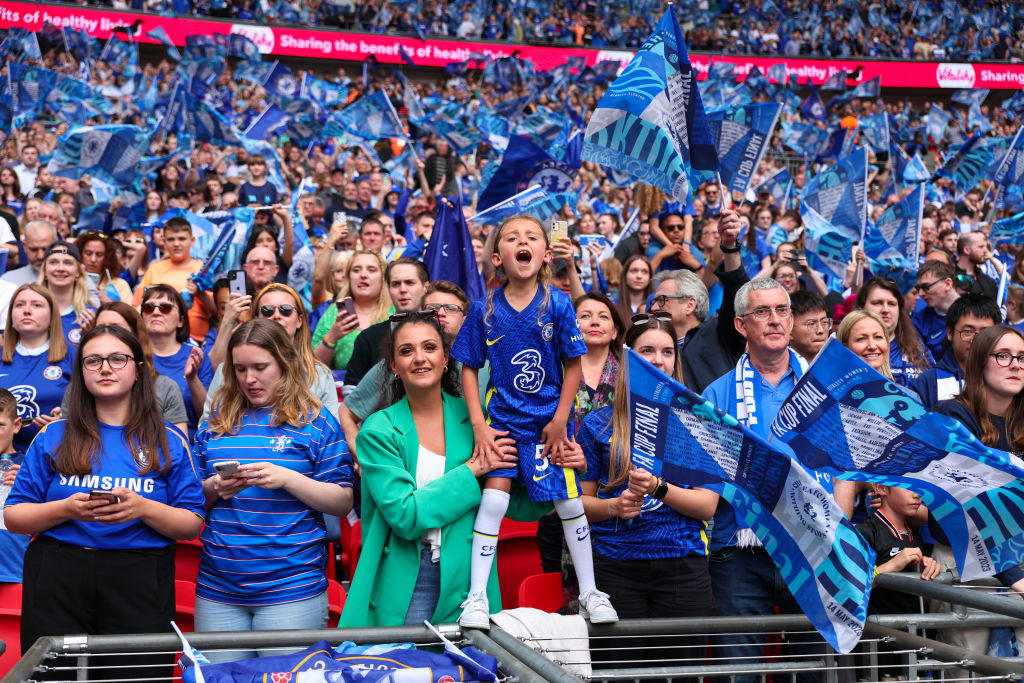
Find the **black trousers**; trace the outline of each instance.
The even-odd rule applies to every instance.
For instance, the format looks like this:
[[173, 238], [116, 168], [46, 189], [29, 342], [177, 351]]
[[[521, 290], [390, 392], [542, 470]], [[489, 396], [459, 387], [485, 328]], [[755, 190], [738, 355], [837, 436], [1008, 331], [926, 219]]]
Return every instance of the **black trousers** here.
[[[699, 555], [651, 560], [619, 560], [606, 557], [594, 552], [595, 581], [599, 589], [609, 594], [610, 601], [621, 619], [707, 617], [715, 614], [715, 603], [712, 591], [707, 556]], [[597, 662], [624, 662], [610, 665], [618, 667], [646, 663], [665, 665], [694, 665], [703, 659], [706, 639], [702, 636], [660, 637], [592, 639], [592, 659]]]
[[[106, 550], [88, 549], [58, 541], [41, 534], [30, 545], [25, 555], [20, 633], [23, 654], [40, 636], [80, 634], [99, 635], [168, 632], [175, 613], [174, 588], [174, 544], [160, 549], [130, 550]], [[90, 657], [89, 679], [153, 677], [170, 678], [172, 660], [168, 655], [118, 656]], [[145, 670], [107, 667], [141, 666]]]

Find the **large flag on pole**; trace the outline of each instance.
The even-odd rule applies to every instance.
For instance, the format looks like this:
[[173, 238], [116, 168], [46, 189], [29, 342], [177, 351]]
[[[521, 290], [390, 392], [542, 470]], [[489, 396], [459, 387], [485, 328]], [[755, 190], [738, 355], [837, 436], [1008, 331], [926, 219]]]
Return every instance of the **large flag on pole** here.
[[867, 213], [867, 152], [865, 148], [859, 148], [820, 173], [805, 185], [801, 192], [801, 206], [811, 208], [829, 223], [840, 231], [853, 242], [862, 242]]
[[657, 187], [679, 201], [686, 202], [691, 192], [691, 182], [687, 174], [692, 170], [714, 172], [719, 170], [718, 158], [697, 86], [697, 73], [692, 67], [674, 8], [671, 3], [658, 26], [602, 98], [592, 115], [586, 132], [582, 158], [627, 173], [636, 180]]
[[857, 644], [862, 633], [874, 570], [874, 552], [856, 531], [830, 493], [820, 485], [813, 474], [786, 451], [769, 442], [659, 370], [629, 349], [626, 361], [629, 398], [630, 443], [632, 464], [677, 484], [703, 487], [717, 492], [733, 505], [737, 519], [752, 529], [774, 561], [793, 596], [822, 636], [837, 650], [846, 654]]
[[456, 195], [449, 199], [439, 201], [437, 217], [429, 243], [424, 254], [423, 261], [427, 268], [432, 280], [448, 280], [462, 287], [471, 302], [485, 298], [486, 292], [482, 276], [478, 272], [468, 226], [463, 213], [460, 198]]
[[726, 107], [720, 107], [709, 110], [707, 116], [721, 166], [721, 180], [727, 190], [745, 193], [750, 184], [770, 141], [771, 135], [782, 109], [782, 104], [772, 102]]
[[1024, 473], [1019, 458], [983, 445], [956, 419], [927, 411], [910, 394], [868, 366], [834, 338], [829, 340], [782, 406], [772, 428], [773, 435], [788, 443], [805, 467], [828, 470], [838, 478], [905, 487], [921, 495], [932, 516], [947, 535], [963, 580], [986, 577], [1024, 561]]
[[873, 225], [866, 232], [864, 246], [866, 256], [884, 268], [914, 268], [918, 265], [922, 216], [924, 201], [924, 188], [919, 184], [912, 192], [898, 202], [888, 207]]

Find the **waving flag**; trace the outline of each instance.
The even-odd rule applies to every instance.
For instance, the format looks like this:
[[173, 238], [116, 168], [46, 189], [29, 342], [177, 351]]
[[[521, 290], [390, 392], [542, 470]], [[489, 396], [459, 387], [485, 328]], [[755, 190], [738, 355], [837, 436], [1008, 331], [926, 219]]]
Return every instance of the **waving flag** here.
[[528, 138], [521, 136], [513, 136], [510, 140], [500, 166], [478, 198], [478, 208], [487, 209], [532, 186], [538, 186], [550, 194], [569, 192], [574, 181], [579, 167], [571, 168], [564, 162], [555, 159]]
[[780, 62], [769, 67], [766, 73], [766, 77], [770, 80], [772, 80], [779, 84], [784, 85], [786, 84], [787, 74], [787, 67], [785, 62]]
[[301, 84], [289, 68], [283, 65], [278, 62], [274, 62], [262, 85], [270, 94], [279, 96], [292, 97], [297, 97], [300, 93]]
[[782, 205], [792, 183], [792, 179], [787, 169], [783, 168], [767, 178], [761, 181], [753, 190], [755, 196], [762, 193], [766, 192], [771, 194], [775, 200], [775, 206], [783, 210], [786, 208]]
[[847, 96], [848, 99], [861, 98], [861, 99], [872, 98], [877, 98], [880, 94], [880, 75], [874, 78], [857, 85]]
[[818, 151], [827, 141], [829, 136], [827, 131], [814, 125], [797, 121], [784, 121], [781, 125], [783, 140], [783, 144], [801, 155], [811, 155], [816, 156]]
[[846, 83], [848, 76], [847, 72], [844, 70], [840, 70], [831, 75], [821, 87], [822, 90], [831, 91], [846, 91]]
[[468, 226], [463, 214], [460, 197], [456, 195], [449, 199], [439, 201], [436, 222], [428, 245], [423, 256], [423, 260], [433, 281], [447, 280], [459, 285], [466, 293], [470, 301], [483, 299], [486, 294], [483, 279], [478, 272]]
[[863, 148], [859, 148], [823, 171], [805, 184], [801, 192], [801, 205], [812, 209], [828, 223], [852, 241], [862, 242], [867, 213], [867, 151]]
[[55, 71], [38, 66], [27, 66], [19, 62], [10, 61], [6, 63], [8, 69], [9, 91], [12, 101], [12, 108], [15, 114], [27, 112], [39, 107], [48, 94], [56, 85], [60, 75]]
[[955, 153], [949, 156], [944, 163], [935, 173], [935, 177], [949, 177], [956, 183], [957, 197], [961, 197], [988, 175], [989, 169], [995, 158], [995, 154], [990, 147], [985, 144], [986, 138], [977, 133], [956, 149]]
[[177, 48], [171, 40], [162, 26], [158, 26], [145, 34], [166, 47], [167, 47], [167, 54], [173, 59], [180, 62], [182, 58], [180, 53]]
[[1003, 186], [1024, 185], [1024, 125], [1018, 130], [1006, 152], [1002, 157], [993, 175], [992, 179], [995, 184]]
[[1010, 116], [1011, 118], [1015, 118], [1024, 113], [1024, 90], [1018, 90], [1013, 96], [1002, 101], [1001, 106]]
[[827, 121], [827, 115], [826, 110], [821, 98], [819, 89], [811, 85], [811, 94], [804, 100], [799, 109], [800, 114], [805, 118], [814, 121]]
[[289, 118], [287, 113], [282, 110], [275, 104], [270, 104], [257, 118], [253, 120], [243, 133], [243, 135], [252, 139], [260, 140], [264, 140], [273, 135], [281, 128], [285, 126]]
[[731, 107], [714, 108], [708, 111], [707, 117], [712, 136], [716, 143], [721, 169], [721, 179], [727, 190], [745, 193], [750, 184], [770, 141], [771, 135], [782, 109], [782, 105], [774, 102]]
[[556, 213], [573, 198], [578, 200], [578, 196], [569, 193], [549, 194], [540, 185], [534, 185], [508, 198], [481, 211], [467, 220], [471, 222], [496, 225], [508, 217], [520, 214], [526, 214], [533, 215], [542, 221]]
[[932, 104], [927, 117], [927, 134], [934, 142], [940, 142], [944, 135], [947, 127], [952, 118], [952, 114], [943, 110], [936, 105]]
[[142, 127], [130, 125], [108, 125], [104, 126], [74, 128], [61, 137], [47, 167], [49, 173], [62, 177], [79, 178], [86, 173], [102, 181], [118, 187], [123, 187], [136, 182], [136, 169], [140, 160], [148, 152], [150, 141], [149, 131]]
[[209, 142], [215, 145], [238, 145], [241, 136], [237, 130], [220, 112], [186, 92], [184, 95], [186, 106], [183, 112], [185, 130], [198, 142]]
[[871, 368], [834, 338], [829, 340], [782, 406], [772, 428], [773, 435], [788, 443], [805, 467], [828, 470], [838, 478], [908, 488], [919, 494], [948, 538], [963, 580], [981, 579], [1024, 561], [1024, 471], [1010, 454], [984, 446], [955, 418], [927, 412], [909, 393]]
[[887, 151], [891, 137], [890, 132], [889, 116], [887, 112], [881, 112], [871, 116], [862, 117], [859, 121], [859, 126], [864, 139], [872, 150], [877, 152]]
[[845, 269], [852, 255], [853, 239], [843, 230], [832, 224], [807, 204], [803, 203], [800, 208], [803, 225], [808, 264], [814, 270], [841, 280], [845, 277]]
[[403, 125], [386, 94], [379, 90], [372, 94], [360, 98], [338, 113], [332, 114], [329, 119], [346, 131], [361, 138], [374, 140], [388, 138], [408, 139], [408, 135]]
[[972, 104], [969, 108], [967, 118], [967, 130], [982, 134], [985, 134], [991, 131], [994, 127], [987, 117], [983, 114], [978, 104]]
[[1007, 245], [1024, 245], [1024, 211], [1011, 217], [1004, 218], [995, 222], [990, 233], [990, 239], [996, 247]]
[[692, 68], [673, 4], [669, 6], [659, 25], [604, 95], [592, 115], [584, 140], [583, 159], [626, 172], [637, 180], [656, 187], [684, 203], [690, 196], [689, 170], [716, 171], [720, 168], [697, 85], [697, 74]]
[[975, 104], [980, 105], [987, 97], [990, 91], [982, 88], [983, 89], [963, 89], [955, 91], [951, 98], [953, 102], [970, 106]]
[[313, 99], [322, 105], [328, 107], [339, 104], [346, 104], [348, 97], [348, 86], [337, 85], [321, 78], [305, 73], [302, 80], [300, 91], [300, 97]]
[[275, 62], [248, 62], [239, 64], [235, 72], [235, 80], [245, 80], [256, 84], [261, 85], [268, 80], [277, 63]]
[[874, 553], [812, 473], [787, 452], [770, 443], [641, 358], [628, 349], [626, 377], [628, 381], [631, 463], [678, 485], [698, 486], [715, 491], [733, 505], [737, 519], [752, 529], [774, 561], [794, 598], [820, 634], [839, 652], [850, 652], [859, 640], [863, 629], [874, 570]]
[[924, 188], [919, 184], [913, 191], [900, 201], [888, 207], [871, 228], [866, 231], [864, 245], [865, 254], [870, 259], [884, 268], [913, 268], [918, 264], [922, 215], [924, 203]]

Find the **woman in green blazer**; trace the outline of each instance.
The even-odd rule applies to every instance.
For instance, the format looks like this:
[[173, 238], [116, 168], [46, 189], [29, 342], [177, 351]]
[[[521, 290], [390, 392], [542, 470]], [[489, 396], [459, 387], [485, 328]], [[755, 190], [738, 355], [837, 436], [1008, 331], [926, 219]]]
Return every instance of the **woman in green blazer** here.
[[[460, 397], [455, 369], [448, 370], [448, 350], [434, 311], [394, 317], [384, 349], [394, 375], [392, 386], [393, 405], [368, 417], [356, 437], [362, 480], [362, 551], [339, 627], [414, 625], [427, 619], [434, 623], [456, 622], [469, 589], [472, 529], [481, 496], [479, 478], [497, 468], [515, 463], [515, 445], [509, 438], [498, 441], [508, 456], [507, 461], [490, 463], [472, 460], [474, 438], [465, 403]], [[534, 503], [521, 491], [513, 494], [508, 517], [528, 520], [537, 519], [550, 510], [550, 504]], [[501, 605], [497, 577], [494, 570], [487, 589], [492, 606]], [[564, 466], [585, 466], [581, 451]]]

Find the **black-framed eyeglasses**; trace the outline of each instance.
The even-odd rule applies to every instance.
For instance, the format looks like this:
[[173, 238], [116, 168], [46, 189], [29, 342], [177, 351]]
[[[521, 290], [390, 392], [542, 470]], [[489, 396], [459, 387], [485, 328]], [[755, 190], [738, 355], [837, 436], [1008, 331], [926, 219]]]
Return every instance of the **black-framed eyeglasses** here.
[[412, 312], [402, 312], [393, 314], [389, 319], [390, 325], [392, 332], [398, 324], [412, 320], [417, 320], [438, 319], [438, 310], [429, 309]]
[[433, 303], [429, 304], [425, 304], [425, 309], [437, 312], [443, 310], [448, 313], [464, 313], [464, 309], [458, 305], [447, 303]]
[[757, 321], [762, 322], [770, 320], [773, 313], [781, 320], [789, 319], [792, 314], [792, 310], [790, 306], [784, 305], [773, 307], [762, 306], [755, 309], [739, 317], [750, 317]]
[[269, 318], [274, 315], [275, 311], [279, 311], [283, 317], [290, 317], [293, 313], [297, 311], [297, 307], [291, 304], [284, 304], [277, 306], [266, 304], [259, 306], [259, 312], [262, 318]]
[[154, 302], [147, 302], [142, 304], [142, 311], [145, 313], [152, 314], [155, 310], [159, 310], [163, 314], [168, 314], [175, 309], [175, 305], [167, 302], [158, 303]]
[[963, 328], [959, 330], [954, 330], [954, 333], [958, 334], [963, 341], [968, 342], [972, 340], [981, 330], [979, 330], [972, 328]]
[[82, 365], [85, 370], [92, 372], [99, 372], [102, 366], [105, 360], [112, 370], [120, 370], [126, 367], [128, 363], [135, 360], [130, 354], [115, 353], [107, 356], [92, 355], [86, 356], [82, 359]]
[[654, 297], [653, 303], [659, 307], [659, 308], [663, 308], [669, 300], [678, 299], [686, 299], [693, 298], [685, 295], [658, 295]]
[[1007, 352], [1000, 352], [996, 353], [988, 354], [995, 359], [997, 364], [1002, 367], [1009, 367], [1012, 363], [1013, 359], [1017, 361], [1019, 366], [1024, 367], [1024, 353], [1014, 355]]
[[809, 331], [818, 329], [822, 329], [826, 331], [831, 330], [833, 326], [833, 319], [827, 317], [819, 319], [810, 319], [800, 324]]
[[934, 286], [940, 282], [942, 282], [942, 279], [939, 279], [927, 284], [918, 284], [914, 286], [915, 291], [919, 292], [927, 292]]

